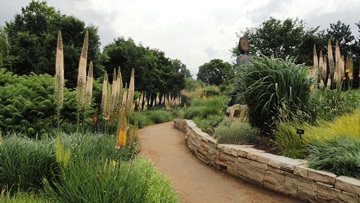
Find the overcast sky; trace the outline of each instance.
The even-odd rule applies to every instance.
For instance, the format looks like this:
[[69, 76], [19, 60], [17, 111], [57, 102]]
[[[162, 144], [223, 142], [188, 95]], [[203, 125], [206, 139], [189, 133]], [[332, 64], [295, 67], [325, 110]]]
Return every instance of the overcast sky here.
[[[102, 47], [108, 44], [121, 35], [126, 38], [131, 37], [137, 44], [141, 43], [145, 46], [159, 49], [165, 52], [167, 57], [181, 60], [195, 76], [199, 66], [215, 58], [219, 58], [229, 62], [234, 61], [229, 50], [237, 44], [238, 38], [236, 33], [241, 34], [246, 28], [257, 27], [263, 22], [273, 17], [283, 20], [287, 18], [298, 18], [304, 20], [308, 28], [319, 26], [323, 30], [329, 28], [330, 23], [335, 23], [339, 20], [344, 23], [351, 26], [355, 37], [360, 36], [354, 24], [360, 21], [360, 4], [359, 0], [280, 0], [224, 0], [220, 1], [198, 0], [47, 0], [47, 4], [54, 7], [63, 14], [75, 16], [89, 25], [94, 25], [98, 27]], [[0, 0], [0, 26], [4, 26], [6, 21], [12, 21], [16, 13], [21, 13], [21, 7], [28, 5], [31, 0]]]

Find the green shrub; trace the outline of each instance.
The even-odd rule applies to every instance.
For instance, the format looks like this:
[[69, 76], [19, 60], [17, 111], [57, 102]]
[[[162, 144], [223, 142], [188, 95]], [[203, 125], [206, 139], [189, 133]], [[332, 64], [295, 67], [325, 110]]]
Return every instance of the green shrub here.
[[[238, 92], [240, 92], [249, 108], [249, 121], [252, 126], [260, 128], [264, 133], [271, 133], [272, 129], [275, 129], [276, 124], [279, 120], [283, 120], [279, 111], [284, 107], [287, 112], [282, 115], [290, 115], [289, 119], [293, 119], [291, 115], [298, 115], [298, 112], [308, 112], [308, 107], [310, 92], [310, 87], [312, 84], [312, 80], [307, 76], [308, 68], [303, 65], [298, 65], [294, 63], [294, 60], [288, 58], [284, 60], [276, 58], [269, 58], [265, 56], [261, 56], [257, 57], [254, 57], [249, 65], [241, 67], [236, 79], [240, 81], [238, 85]], [[302, 115], [306, 115], [306, 113], [301, 113]]]
[[186, 119], [192, 119], [202, 130], [211, 134], [213, 133], [213, 129], [222, 121], [225, 115], [225, 111], [227, 107], [226, 103], [228, 99], [226, 96], [215, 96], [215, 97], [204, 99], [197, 99], [192, 102], [190, 107], [187, 108], [183, 110], [185, 120]]
[[220, 123], [218, 127], [215, 128], [215, 137], [218, 141], [218, 143], [225, 144], [257, 144], [259, 140], [259, 135], [260, 131], [257, 129], [250, 126], [250, 124], [246, 123], [242, 123], [229, 120], [225, 120]]
[[152, 111], [146, 112], [149, 117], [152, 121], [155, 124], [168, 122], [173, 120], [174, 118], [171, 112], [170, 111], [162, 110], [155, 110], [157, 111]]
[[202, 129], [202, 131], [206, 132], [212, 135], [214, 134], [214, 128], [219, 125], [219, 124], [224, 118], [224, 116], [222, 115], [211, 115], [206, 118], [206, 119], [198, 117], [193, 118], [193, 120], [197, 125], [198, 127]]
[[352, 136], [342, 135], [333, 139], [325, 140], [324, 141], [314, 140], [310, 142], [310, 154], [308, 158], [308, 163], [309, 167], [316, 169], [329, 171], [334, 173], [337, 175], [341, 175], [358, 178], [360, 179], [360, 139]]
[[313, 108], [313, 112], [312, 114], [314, 119], [313, 122], [317, 119], [318, 120], [322, 119], [323, 120], [330, 121], [339, 116], [349, 113], [355, 109], [360, 107], [360, 95], [359, 90], [353, 90], [345, 92], [337, 90], [324, 89], [324, 90], [317, 89], [312, 92], [311, 96], [311, 100]]

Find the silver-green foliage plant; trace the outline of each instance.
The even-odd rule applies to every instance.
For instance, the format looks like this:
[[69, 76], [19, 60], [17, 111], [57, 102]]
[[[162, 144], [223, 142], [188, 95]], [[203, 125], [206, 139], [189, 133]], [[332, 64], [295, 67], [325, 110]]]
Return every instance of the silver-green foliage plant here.
[[238, 82], [237, 87], [240, 95], [248, 106], [249, 108], [249, 121], [252, 126], [260, 128], [264, 133], [269, 133], [275, 128], [277, 121], [285, 120], [284, 118], [291, 120], [298, 115], [305, 115], [308, 111], [310, 91], [311, 92], [310, 88], [313, 83], [312, 79], [308, 75], [308, 69], [306, 66], [299, 64], [295, 64], [294, 59], [286, 58], [285, 60], [278, 58], [262, 56], [254, 56], [250, 64], [239, 68], [236, 78]]
[[252, 127], [251, 127], [249, 123], [244, 123], [228, 120], [223, 120], [219, 125], [219, 126], [215, 128], [215, 137], [218, 141], [218, 143], [225, 144], [257, 144], [259, 140], [259, 138], [260, 130], [256, 128]]

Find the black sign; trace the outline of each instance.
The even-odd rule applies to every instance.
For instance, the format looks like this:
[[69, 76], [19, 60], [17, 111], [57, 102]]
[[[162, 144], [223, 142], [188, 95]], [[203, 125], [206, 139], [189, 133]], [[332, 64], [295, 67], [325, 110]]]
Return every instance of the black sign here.
[[304, 130], [302, 129], [297, 129], [296, 133], [302, 135], [300, 134], [304, 134]]

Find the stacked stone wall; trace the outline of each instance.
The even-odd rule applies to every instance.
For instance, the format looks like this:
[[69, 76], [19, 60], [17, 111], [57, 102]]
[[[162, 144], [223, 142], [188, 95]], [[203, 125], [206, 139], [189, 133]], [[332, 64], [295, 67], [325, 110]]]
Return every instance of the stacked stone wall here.
[[293, 159], [268, 153], [254, 148], [250, 145], [240, 145], [220, 144], [211, 136], [199, 129], [193, 121], [179, 119], [174, 121], [174, 127], [185, 132], [185, 137], [186, 143], [190, 151], [194, 153], [196, 157], [205, 163], [216, 168], [247, 181], [284, 194], [302, 199], [311, 202], [351, 202], [360, 203], [360, 180], [344, 176], [337, 176], [332, 173], [308, 168], [305, 160]]

